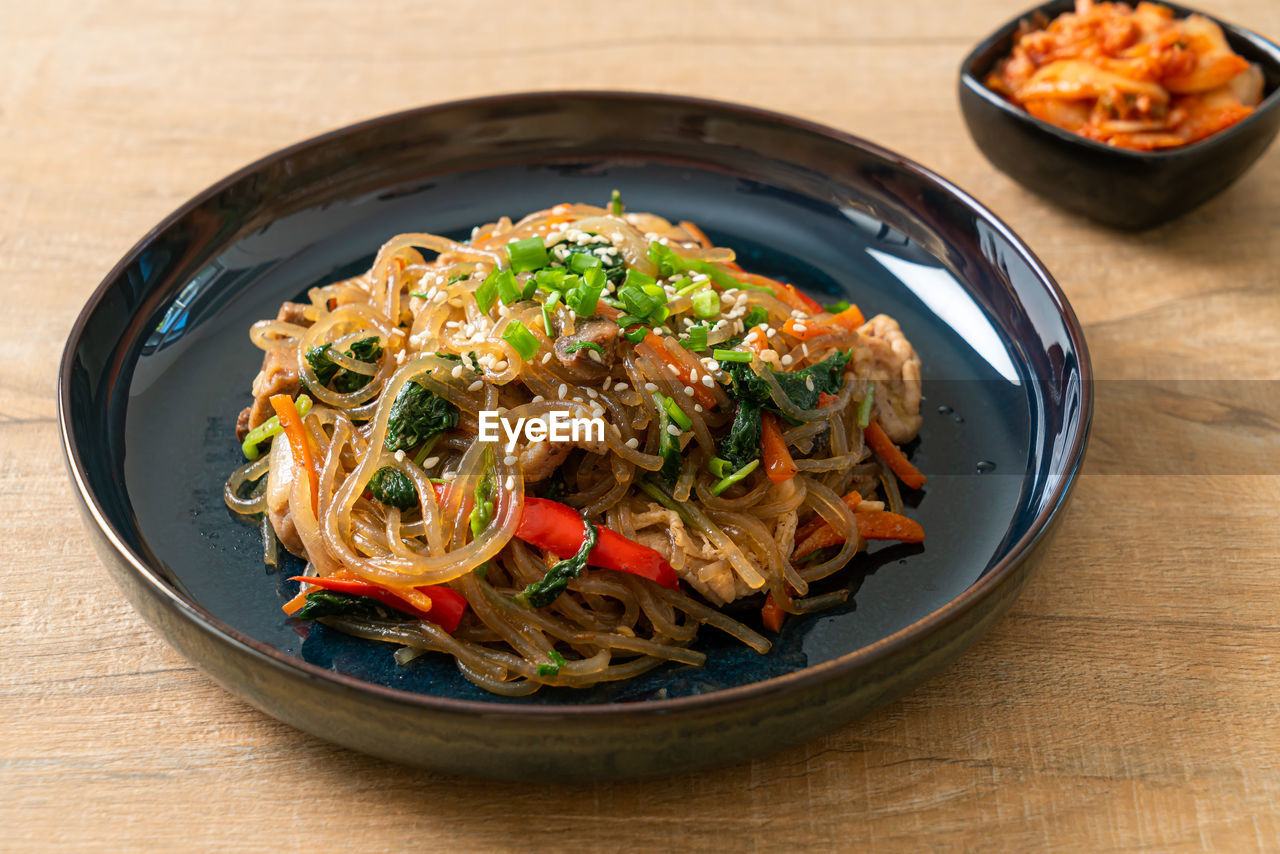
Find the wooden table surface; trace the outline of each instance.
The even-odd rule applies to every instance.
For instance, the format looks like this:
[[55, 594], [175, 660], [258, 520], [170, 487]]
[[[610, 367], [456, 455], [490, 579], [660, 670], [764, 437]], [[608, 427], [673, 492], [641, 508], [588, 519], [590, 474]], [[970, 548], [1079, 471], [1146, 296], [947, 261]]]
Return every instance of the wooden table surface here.
[[[1273, 148], [1235, 188], [1180, 221], [1137, 235], [1114, 233], [1058, 211], [992, 170], [966, 136], [955, 100], [956, 66], [969, 47], [1028, 0], [783, 3], [511, 4], [476, 16], [480, 25], [457, 31], [466, 3], [38, 2], [8, 3], [0, 20], [0, 280], [4, 365], [0, 381], [0, 640], [0, 849], [178, 849], [344, 848], [467, 851], [585, 844], [602, 850], [873, 849], [1253, 850], [1280, 845], [1280, 561], [1277, 362], [1280, 344], [1280, 148]], [[919, 160], [975, 194], [1020, 233], [1055, 273], [1085, 326], [1098, 377], [1117, 382], [1101, 395], [1088, 468], [1048, 559], [1010, 615], [955, 665], [905, 698], [808, 746], [725, 770], [642, 783], [537, 787], [440, 778], [338, 749], [272, 720], [228, 695], [163, 644], [111, 585], [83, 536], [58, 449], [54, 395], [57, 359], [77, 311], [109, 267], [153, 224], [212, 181], [276, 148], [350, 122], [424, 103], [516, 89], [620, 88], [712, 96], [787, 111], [865, 136]], [[1277, 0], [1201, 0], [1207, 11], [1280, 37]]]

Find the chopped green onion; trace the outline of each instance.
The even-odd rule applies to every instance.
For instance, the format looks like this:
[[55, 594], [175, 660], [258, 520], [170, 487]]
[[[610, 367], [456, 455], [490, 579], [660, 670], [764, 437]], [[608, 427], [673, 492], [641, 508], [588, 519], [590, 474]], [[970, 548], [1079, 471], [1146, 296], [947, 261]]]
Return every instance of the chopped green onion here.
[[726, 477], [731, 473], [729, 461], [719, 457], [712, 457], [707, 463], [706, 467], [709, 472], [719, 479]]
[[610, 212], [615, 216], [621, 216], [624, 209], [620, 194], [618, 190], [614, 189], [611, 194], [610, 205]]
[[600, 296], [603, 292], [607, 280], [602, 268], [597, 267], [588, 269], [582, 276], [582, 284], [568, 294], [566, 302], [579, 316], [590, 316], [595, 314]]
[[567, 262], [567, 266], [572, 272], [581, 274], [592, 268], [598, 268], [603, 266], [602, 260], [593, 253], [580, 251], [570, 255]]
[[[249, 431], [242, 443], [242, 450], [246, 459], [251, 461], [257, 459], [260, 454], [259, 445], [267, 439], [279, 434], [282, 430], [278, 416], [273, 415], [261, 424]], [[310, 397], [304, 394], [299, 396], [295, 402], [299, 417], [305, 417], [310, 410], [313, 402]]]
[[745, 282], [739, 281], [733, 286], [741, 289], [745, 289], [774, 293], [773, 289], [769, 287]]
[[520, 295], [521, 299], [526, 300], [532, 299], [538, 288], [538, 284], [535, 278], [531, 276], [526, 281]]
[[875, 388], [875, 382], [869, 384], [867, 392], [864, 398], [860, 401], [857, 412], [857, 423], [859, 427], [864, 429], [869, 426], [873, 404]]
[[643, 291], [640, 287], [628, 284], [624, 284], [622, 288], [618, 290], [618, 296], [626, 306], [629, 312], [643, 318], [647, 318], [661, 306], [660, 302], [653, 297]]
[[525, 326], [522, 322], [515, 320], [510, 323], [502, 334], [502, 338], [513, 347], [523, 360], [529, 361], [538, 352], [540, 345], [538, 340]]
[[681, 296], [702, 286], [703, 282], [693, 282], [688, 276], [684, 276], [672, 283], [676, 296]]
[[552, 337], [552, 323], [551, 314], [561, 297], [561, 294], [557, 291], [553, 291], [547, 298], [543, 304], [542, 309], [542, 313], [544, 321], [544, 330], [548, 337]]
[[687, 414], [682, 411], [677, 403], [671, 398], [656, 392], [653, 395], [655, 401], [661, 409], [664, 409], [673, 421], [683, 430], [689, 430], [692, 426], [692, 421]]
[[624, 314], [619, 317], [616, 322], [620, 328], [625, 328], [637, 324], [645, 324], [646, 322], [644, 318], [628, 314]]
[[561, 292], [565, 290], [565, 282], [566, 274], [563, 269], [553, 268], [549, 268], [537, 271], [534, 276], [534, 279], [538, 287], [544, 290], [550, 291]]
[[692, 302], [694, 314], [699, 317], [705, 319], [713, 317], [719, 313], [721, 309], [719, 295], [709, 287], [695, 292], [692, 296]]
[[836, 314], [846, 310], [851, 307], [851, 303], [847, 300], [843, 300], [838, 302], [824, 306], [824, 312]]
[[594, 350], [602, 354], [606, 353], [604, 349], [600, 344], [589, 341], [578, 341], [568, 345], [564, 349], [564, 354], [570, 355], [581, 350], [586, 349]]
[[712, 486], [710, 490], [713, 495], [718, 495], [730, 486], [741, 480], [757, 468], [760, 462], [759, 459], [755, 459], [735, 472], [723, 478]]
[[516, 272], [535, 270], [540, 269], [549, 265], [549, 257], [542, 237], [535, 236], [507, 244], [507, 249], [511, 264], [511, 269]]
[[632, 286], [640, 288], [646, 285], [656, 285], [656, 279], [633, 268], [628, 268], [623, 284], [627, 286]]
[[751, 361], [752, 354], [744, 351], [717, 349], [712, 350], [713, 357], [718, 361], [723, 362], [740, 362], [745, 363]]
[[477, 287], [473, 294], [478, 306], [482, 313], [488, 314], [492, 308], [498, 297], [498, 293], [495, 278], [497, 270], [493, 272]]
[[552, 664], [539, 664], [537, 668], [537, 676], [542, 677], [549, 677], [558, 675], [560, 669], [558, 665]]
[[643, 340], [649, 333], [649, 328], [640, 326], [633, 329], [623, 332], [624, 337], [633, 344], [637, 344]]
[[699, 324], [690, 328], [687, 338], [681, 342], [683, 347], [687, 350], [698, 352], [705, 351], [708, 346], [708, 331], [707, 326]]
[[486, 285], [491, 279], [498, 297], [504, 304], [508, 305], [521, 299], [521, 290], [513, 272], [507, 268], [503, 270], [495, 270], [486, 281]]

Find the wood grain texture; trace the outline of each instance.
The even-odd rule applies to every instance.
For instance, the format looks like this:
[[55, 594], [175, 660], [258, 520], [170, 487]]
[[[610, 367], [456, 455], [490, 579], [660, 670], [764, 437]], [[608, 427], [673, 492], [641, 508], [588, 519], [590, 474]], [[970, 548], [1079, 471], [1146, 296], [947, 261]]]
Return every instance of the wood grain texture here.
[[[505, 5], [462, 34], [450, 28], [466, 11], [456, 2], [166, 4], [46, 1], [7, 4], [0, 25], [0, 283], [5, 370], [0, 375], [0, 591], [0, 719], [0, 850], [426, 849], [468, 851], [563, 847], [572, 840], [605, 850], [1022, 850], [1262, 850], [1280, 844], [1280, 584], [1280, 499], [1274, 419], [1280, 338], [1280, 149], [1274, 149], [1232, 190], [1182, 220], [1140, 235], [1117, 234], [1059, 212], [995, 172], [969, 143], [954, 99], [955, 71], [966, 49], [1029, 0], [857, 2], [794, 5], [779, 2], [610, 4], [597, 14], [549, 1]], [[154, 223], [213, 180], [278, 147], [355, 120], [423, 103], [505, 90], [607, 87], [706, 95], [797, 113], [876, 140], [938, 170], [1003, 215], [1056, 274], [1085, 325], [1099, 378], [1177, 382], [1154, 419], [1122, 391], [1097, 421], [1094, 457], [1048, 561], [1008, 618], [951, 669], [902, 700], [813, 744], [737, 768], [640, 784], [532, 787], [443, 779], [339, 750], [260, 715], [194, 671], [147, 628], [110, 585], [81, 533], [58, 451], [53, 402], [57, 358], [76, 312], [103, 274]], [[1273, 0], [1202, 0], [1205, 10], [1280, 36], [1280, 5]], [[1224, 382], [1254, 380], [1257, 409], [1220, 403]], [[1180, 454], [1197, 464], [1178, 475]]]

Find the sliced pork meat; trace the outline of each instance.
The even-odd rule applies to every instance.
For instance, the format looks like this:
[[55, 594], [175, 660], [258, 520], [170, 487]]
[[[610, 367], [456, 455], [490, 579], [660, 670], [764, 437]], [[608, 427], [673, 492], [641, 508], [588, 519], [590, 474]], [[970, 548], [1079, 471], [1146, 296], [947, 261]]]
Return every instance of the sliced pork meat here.
[[[260, 425], [274, 414], [268, 399], [273, 395], [282, 393], [296, 396], [301, 389], [294, 350], [283, 348], [269, 351], [265, 354], [262, 367], [252, 383], [253, 404], [241, 412], [237, 420], [236, 433], [241, 441], [249, 430]], [[306, 304], [285, 302], [276, 316], [278, 320], [305, 327], [311, 325], [305, 316]]]
[[874, 403], [877, 419], [887, 435], [896, 443], [901, 444], [909, 441], [917, 435], [922, 423], [919, 410], [922, 397], [921, 382], [921, 362], [913, 347], [903, 334], [897, 321], [882, 313], [872, 318], [859, 330], [862, 339], [854, 354], [854, 362], [858, 376], [873, 380], [876, 384]]
[[616, 359], [616, 343], [621, 330], [614, 322], [597, 318], [588, 318], [578, 322], [573, 332], [558, 336], [554, 343], [555, 357], [566, 367], [597, 369], [599, 373], [607, 372]]

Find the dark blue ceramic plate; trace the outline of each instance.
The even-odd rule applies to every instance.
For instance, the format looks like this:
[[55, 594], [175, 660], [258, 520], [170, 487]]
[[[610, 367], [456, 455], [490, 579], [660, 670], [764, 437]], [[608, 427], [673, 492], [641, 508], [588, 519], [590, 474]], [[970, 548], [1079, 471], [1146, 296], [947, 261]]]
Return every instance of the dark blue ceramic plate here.
[[[1012, 599], [1032, 568], [1082, 461], [1091, 407], [1088, 358], [1080, 328], [1051, 277], [1004, 225], [962, 193], [913, 163], [862, 141], [796, 119], [719, 103], [648, 95], [556, 93], [506, 96], [425, 108], [366, 122], [274, 154], [202, 193], [155, 229], [112, 271], [85, 308], [68, 342], [61, 373], [60, 414], [68, 462], [100, 553], [131, 601], [177, 648], [233, 691], [276, 716], [328, 739], [384, 756], [451, 771], [521, 778], [626, 776], [710, 765], [808, 738], [908, 688], [970, 644]], [[309, 287], [362, 272], [386, 237], [410, 229], [465, 236], [473, 225], [571, 200], [603, 202], [616, 186], [630, 208], [700, 223], [715, 242], [736, 248], [747, 268], [793, 282], [823, 300], [846, 299], [898, 318], [925, 362], [926, 418], [913, 458], [930, 480], [910, 511], [929, 532], [926, 546], [877, 546], [834, 582], [856, 591], [842, 610], [789, 620], [770, 655], [759, 656], [710, 629], [700, 635], [708, 667], [665, 666], [635, 681], [580, 691], [556, 688], [519, 702], [495, 698], [473, 687], [441, 656], [398, 668], [388, 647], [286, 620], [279, 607], [297, 588], [263, 566], [258, 533], [225, 509], [222, 483], [241, 458], [233, 429], [261, 355], [248, 341], [247, 327]]]

